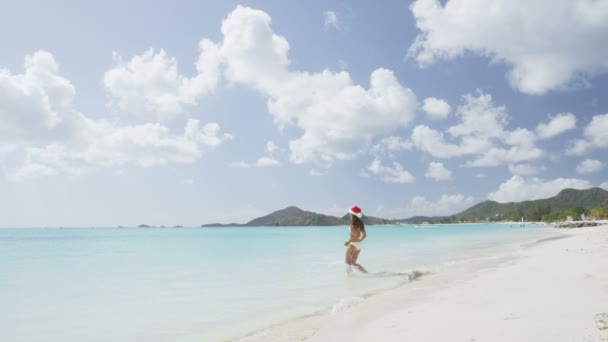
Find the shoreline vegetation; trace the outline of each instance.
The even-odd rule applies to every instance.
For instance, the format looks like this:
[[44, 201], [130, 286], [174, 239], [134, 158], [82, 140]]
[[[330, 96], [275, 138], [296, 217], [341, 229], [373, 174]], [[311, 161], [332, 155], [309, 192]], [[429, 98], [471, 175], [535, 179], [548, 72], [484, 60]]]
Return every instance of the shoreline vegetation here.
[[[561, 228], [568, 226], [567, 221], [587, 221], [608, 219], [608, 191], [597, 187], [584, 190], [564, 189], [555, 196], [550, 198], [520, 202], [500, 203], [492, 201], [485, 201], [454, 215], [441, 217], [416, 216], [402, 219], [387, 219], [364, 215], [363, 220], [366, 225], [431, 224], [478, 223], [509, 223], [518, 224], [522, 221], [527, 222], [541, 222], [559, 224]], [[243, 224], [235, 223], [225, 224], [217, 223], [205, 224], [200, 227], [229, 227], [278, 226], [282, 227], [293, 226], [337, 226], [349, 224], [349, 219], [347, 214], [341, 217], [330, 216], [303, 210], [294, 206], [285, 208], [255, 219]]]

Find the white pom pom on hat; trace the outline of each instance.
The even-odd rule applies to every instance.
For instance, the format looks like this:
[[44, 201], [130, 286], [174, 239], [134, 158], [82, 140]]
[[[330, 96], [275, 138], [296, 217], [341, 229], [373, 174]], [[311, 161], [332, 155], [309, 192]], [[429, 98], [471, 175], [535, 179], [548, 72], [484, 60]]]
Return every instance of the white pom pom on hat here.
[[351, 214], [358, 217], [358, 218], [362, 218], [363, 215], [361, 210], [358, 206], [354, 206], [349, 210], [349, 214]]

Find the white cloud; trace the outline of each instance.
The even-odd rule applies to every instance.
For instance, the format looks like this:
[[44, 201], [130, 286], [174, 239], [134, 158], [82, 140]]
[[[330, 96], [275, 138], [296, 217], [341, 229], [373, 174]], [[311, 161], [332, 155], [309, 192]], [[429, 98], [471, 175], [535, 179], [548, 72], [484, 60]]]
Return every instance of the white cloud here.
[[576, 168], [577, 173], [582, 174], [589, 174], [599, 172], [602, 168], [603, 170], [604, 165], [601, 161], [597, 160], [590, 159], [586, 159], [580, 163], [579, 164]]
[[545, 170], [545, 167], [541, 166], [537, 166], [523, 163], [524, 164], [510, 164], [509, 167], [509, 171], [514, 175], [527, 176], [539, 174]]
[[494, 105], [491, 95], [478, 91], [477, 96], [469, 94], [463, 96], [464, 103], [458, 107], [456, 115], [461, 122], [446, 129], [447, 135], [424, 125], [420, 125], [414, 128], [411, 137], [414, 144], [423, 151], [437, 158], [450, 158], [468, 155], [476, 156], [474, 160], [467, 161], [464, 165], [468, 167], [480, 167], [497, 166], [502, 164], [523, 162], [537, 159], [543, 156], [544, 152], [535, 146], [536, 135], [526, 129], [518, 128], [510, 131], [506, 128], [509, 118], [505, 107]]
[[566, 149], [565, 153], [568, 155], [576, 155], [581, 156], [587, 154], [593, 147], [591, 143], [586, 140], [582, 139], [577, 139], [570, 141]]
[[263, 167], [278, 166], [282, 164], [277, 160], [276, 161], [275, 155], [281, 150], [275, 143], [271, 141], [267, 141], [264, 153], [265, 152], [266, 156], [259, 157], [256, 162], [252, 163], [248, 163], [244, 161], [240, 161], [231, 163], [231, 167], [242, 168], [254, 168]]
[[376, 176], [380, 176], [383, 182], [388, 183], [397, 183], [401, 184], [410, 183], [414, 182], [415, 178], [397, 162], [394, 162], [392, 166], [384, 166], [377, 158], [368, 166], [367, 170]]
[[187, 185], [191, 185], [195, 182], [194, 181], [193, 179], [183, 179], [181, 182], [182, 184]]
[[469, 161], [464, 164], [467, 167], [488, 167], [497, 166], [508, 163], [518, 163], [527, 161], [536, 160], [543, 156], [544, 152], [540, 149], [532, 145], [519, 144], [521, 145], [515, 145], [508, 148], [497, 148], [495, 147], [491, 148], [482, 155], [473, 161]]
[[202, 126], [198, 120], [188, 120], [182, 135], [173, 135], [166, 126], [158, 124], [146, 124], [130, 126], [122, 126], [109, 122], [89, 119], [73, 107], [73, 99], [76, 91], [71, 83], [60, 75], [58, 66], [51, 53], [40, 51], [25, 58], [25, 74], [12, 75], [7, 71], [0, 72], [0, 82], [6, 85], [10, 92], [0, 92], [0, 139], [5, 140], [14, 147], [10, 153], [15, 154], [13, 163], [3, 165], [8, 179], [14, 181], [21, 181], [35, 177], [65, 174], [80, 174], [92, 168], [132, 163], [143, 167], [174, 162], [191, 162], [199, 158], [205, 148], [216, 146], [233, 137], [227, 134], [220, 134], [220, 127], [213, 122]]
[[274, 142], [270, 141], [268, 141], [266, 145], [265, 153], [266, 153], [271, 156], [280, 151], [280, 149]]
[[471, 206], [474, 198], [460, 194], [452, 195], [444, 195], [436, 202], [428, 201], [425, 197], [419, 196], [412, 198], [411, 202], [406, 209], [408, 216], [415, 216], [419, 215], [430, 216], [442, 216], [455, 214], [464, 210]]
[[163, 120], [185, 113], [187, 108], [197, 104], [197, 98], [214, 90], [220, 78], [219, 59], [216, 46], [208, 40], [202, 40], [199, 46], [200, 50], [200, 56], [196, 65], [197, 75], [191, 78], [186, 77], [179, 74], [175, 58], [168, 57], [162, 48], [157, 54], [151, 48], [140, 55], [136, 55], [126, 62], [116, 53], [112, 54], [116, 65], [104, 74], [103, 81], [104, 86], [113, 98], [119, 109], [142, 118]]
[[605, 42], [605, 33], [608, 28], [608, 3], [604, 1], [574, 0], [539, 0], [527, 3], [524, 7], [519, 2], [507, 0], [493, 1], [491, 5], [485, 0], [449, 0], [444, 5], [438, 0], [417, 0], [410, 7], [420, 33], [410, 48], [409, 55], [414, 56], [421, 66], [429, 65], [439, 59], [452, 59], [462, 56], [468, 51], [489, 57], [492, 62], [504, 62], [512, 67], [507, 76], [513, 87], [525, 93], [540, 94], [564, 87], [581, 78], [605, 73], [608, 69], [608, 46]]
[[604, 189], [607, 190], [608, 190], [608, 182], [604, 182], [600, 184], [599, 187]]
[[75, 93], [75, 89], [71, 82], [59, 75], [59, 66], [51, 54], [45, 51], [39, 51], [25, 57], [24, 67], [25, 73], [12, 75], [10, 71], [0, 68], [0, 122], [0, 140], [3, 144], [60, 139], [65, 133], [62, 126], [70, 124], [65, 122], [66, 111], [71, 114], [70, 110]]
[[463, 96], [464, 103], [458, 107], [457, 113], [461, 119], [460, 123], [449, 128], [448, 131], [453, 137], [462, 137], [473, 136], [485, 139], [494, 138], [501, 138], [506, 134], [505, 127], [509, 120], [509, 116], [506, 111], [506, 107], [494, 105], [491, 95], [478, 90], [476, 96], [472, 94], [467, 94]]
[[303, 130], [302, 136], [290, 142], [290, 160], [294, 163], [314, 162], [327, 165], [337, 160], [352, 159], [366, 151], [373, 139], [407, 125], [415, 116], [417, 101], [413, 92], [400, 84], [391, 70], [379, 69], [372, 71], [368, 90], [354, 83], [348, 72], [334, 72], [327, 70], [317, 73], [289, 70], [289, 44], [285, 38], [274, 33], [270, 26], [271, 18], [266, 12], [239, 6], [222, 22], [223, 40], [217, 45], [219, 54], [225, 68], [225, 78], [232, 82], [252, 87], [268, 98], [267, 107], [279, 129], [288, 125], [295, 125]]
[[444, 134], [433, 129], [425, 125], [418, 125], [413, 129], [411, 137], [414, 144], [423, 151], [437, 158], [450, 158], [462, 155], [467, 152], [459, 146], [445, 141]]
[[544, 139], [550, 138], [554, 136], [558, 135], [568, 130], [573, 130], [576, 126], [576, 117], [571, 113], [562, 113], [550, 118], [549, 123], [539, 123], [536, 128], [536, 132], [539, 138]]
[[[178, 73], [175, 59], [167, 57], [162, 49], [158, 54], [151, 50], [126, 62], [119, 57], [115, 57], [117, 65], [104, 76], [104, 84], [122, 110], [137, 113], [154, 113], [161, 119], [182, 113], [190, 106], [196, 104], [197, 97], [214, 90], [221, 74], [228, 82], [252, 87], [267, 98], [267, 107], [278, 127], [282, 129], [288, 125], [294, 125], [303, 130], [303, 135], [289, 142], [291, 163], [316, 163], [327, 166], [338, 160], [353, 159], [366, 152], [373, 139], [405, 126], [413, 119], [418, 105], [416, 97], [410, 89], [401, 85], [391, 70], [379, 68], [370, 74], [370, 85], [367, 89], [355, 83], [347, 71], [335, 72], [327, 70], [318, 73], [290, 70], [289, 43], [284, 37], [274, 33], [270, 27], [271, 17], [265, 12], [238, 5], [223, 21], [221, 27], [223, 38], [217, 45], [207, 40], [201, 41], [201, 53], [195, 77], [188, 78]], [[337, 15], [329, 15], [330, 23], [338, 23]]]
[[262, 157], [258, 159], [255, 165], [257, 167], [262, 167], [277, 166], [281, 165], [279, 164], [281, 163], [276, 160], [269, 157]]
[[452, 172], [444, 167], [443, 163], [439, 162], [431, 162], [429, 165], [428, 170], [425, 175], [428, 178], [434, 179], [436, 181], [442, 181], [451, 180], [452, 178]]
[[589, 124], [584, 128], [584, 138], [572, 141], [567, 149], [566, 153], [573, 155], [584, 155], [594, 148], [603, 149], [608, 148], [608, 113], [594, 116]]
[[424, 99], [423, 103], [422, 108], [427, 114], [430, 118], [435, 119], [441, 119], [446, 118], [449, 114], [451, 110], [450, 105], [446, 101], [432, 97]]
[[33, 146], [24, 148], [25, 159], [23, 165], [12, 167], [7, 175], [8, 179], [14, 181], [22, 181], [37, 176], [67, 174], [72, 175], [78, 175], [96, 167], [105, 167], [121, 165], [132, 163], [141, 167], [148, 167], [167, 164], [171, 162], [189, 163], [199, 159], [205, 148], [216, 146], [233, 137], [227, 134], [219, 134], [219, 125], [212, 123], [201, 126], [198, 120], [190, 119], [185, 126], [183, 135], [172, 135], [167, 127], [157, 124], [146, 124], [134, 126], [118, 126], [100, 121], [98, 122], [82, 117], [80, 129], [72, 140], [40, 146]]
[[500, 185], [497, 191], [488, 194], [488, 199], [502, 203], [509, 202], [514, 202], [547, 198], [554, 196], [560, 191], [567, 188], [582, 189], [592, 188], [592, 184], [586, 180], [571, 178], [559, 178], [551, 180], [546, 180], [538, 178], [525, 178], [519, 175], [515, 175]]
[[244, 161], [240, 161], [231, 163], [231, 166], [237, 168], [256, 168], [265, 167], [278, 166], [282, 164], [278, 161], [272, 158], [268, 157], [260, 157], [256, 162], [252, 163], [248, 163]]
[[324, 21], [324, 30], [327, 31], [333, 28], [339, 30], [340, 28], [340, 22], [336, 13], [337, 12], [331, 11], [327, 11], [323, 13]]
[[384, 138], [371, 148], [371, 153], [376, 156], [382, 156], [386, 155], [393, 156], [394, 153], [402, 151], [410, 151], [414, 146], [413, 142], [409, 140], [405, 140], [399, 137], [395, 136], [391, 136]]

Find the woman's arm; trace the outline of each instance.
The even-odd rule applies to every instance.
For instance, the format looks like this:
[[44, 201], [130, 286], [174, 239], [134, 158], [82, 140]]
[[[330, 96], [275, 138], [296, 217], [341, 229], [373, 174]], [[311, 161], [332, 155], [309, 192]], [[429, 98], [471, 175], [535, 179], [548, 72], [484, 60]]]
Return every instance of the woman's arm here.
[[344, 246], [348, 246], [352, 241], [353, 243], [353, 240], [352, 227], [351, 228], [349, 236], [349, 240], [344, 243]]
[[362, 229], [361, 232], [361, 236], [360, 240], [361, 242], [365, 239], [367, 235], [365, 229]]

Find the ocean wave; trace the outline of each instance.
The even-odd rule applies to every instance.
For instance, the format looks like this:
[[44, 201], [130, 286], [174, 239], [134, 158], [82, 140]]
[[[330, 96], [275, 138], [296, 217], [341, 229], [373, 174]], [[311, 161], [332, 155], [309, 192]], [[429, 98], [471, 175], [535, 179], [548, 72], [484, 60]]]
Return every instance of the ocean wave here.
[[331, 311], [330, 309], [331, 314], [335, 314], [343, 312], [348, 310], [356, 306], [365, 300], [363, 297], [347, 297], [349, 298], [344, 298], [342, 299], [337, 303], [332, 306]]

